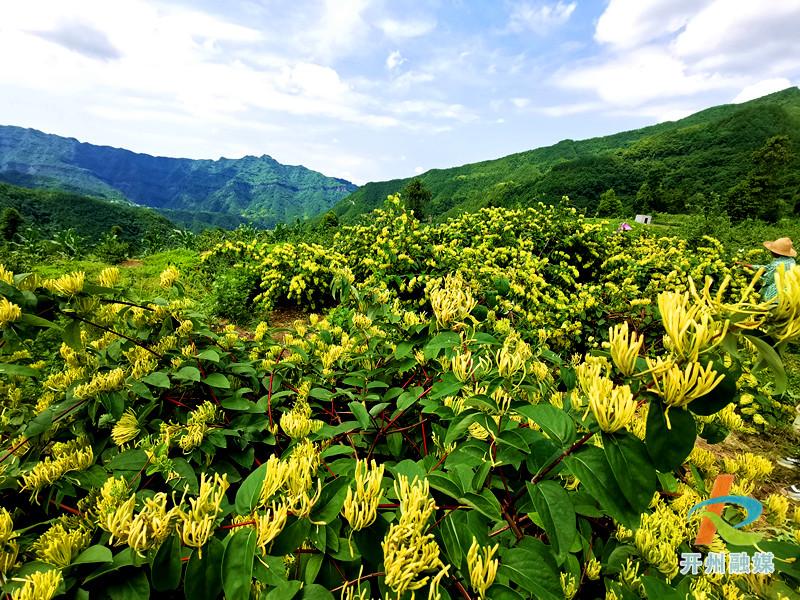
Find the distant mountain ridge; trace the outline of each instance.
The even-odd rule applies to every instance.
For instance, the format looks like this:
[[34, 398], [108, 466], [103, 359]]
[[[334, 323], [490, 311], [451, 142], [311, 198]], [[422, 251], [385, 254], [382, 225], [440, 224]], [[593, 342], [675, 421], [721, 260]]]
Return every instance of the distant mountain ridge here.
[[586, 140], [563, 140], [555, 144], [495, 159], [451, 168], [431, 170], [412, 178], [367, 183], [337, 204], [334, 210], [343, 220], [351, 220], [380, 206], [388, 195], [401, 191], [412, 179], [419, 178], [432, 194], [432, 201], [427, 210], [432, 216], [445, 217], [480, 208], [490, 203], [502, 206], [525, 205], [536, 201], [555, 202], [566, 194], [576, 206], [592, 210], [602, 193], [611, 188], [630, 205], [634, 205], [642, 186], [647, 185], [654, 209], [683, 211], [683, 202], [697, 192], [724, 194], [744, 177], [752, 165], [751, 154], [772, 136], [786, 135], [795, 153], [783, 193], [790, 199], [800, 199], [800, 89], [793, 87], [746, 103], [715, 106], [679, 120]]
[[348, 181], [327, 176], [302, 166], [283, 165], [269, 156], [248, 156], [238, 159], [221, 158], [216, 160], [158, 157], [106, 146], [99, 146], [35, 130], [0, 125], [0, 181], [27, 187], [52, 188], [122, 202], [130, 202], [176, 214], [189, 213], [216, 213], [253, 220], [267, 226], [313, 217], [327, 210], [358, 187]]

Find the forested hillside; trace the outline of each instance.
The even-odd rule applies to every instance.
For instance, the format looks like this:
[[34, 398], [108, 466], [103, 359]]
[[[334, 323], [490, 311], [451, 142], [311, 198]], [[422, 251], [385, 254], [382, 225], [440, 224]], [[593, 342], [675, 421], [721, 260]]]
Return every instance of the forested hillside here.
[[169, 235], [175, 227], [167, 218], [152, 210], [132, 205], [111, 202], [67, 192], [48, 190], [33, 190], [7, 184], [0, 183], [0, 214], [9, 209], [15, 209], [21, 218], [18, 229], [24, 226], [30, 226], [46, 236], [72, 229], [78, 235], [92, 240], [96, 240], [109, 233], [112, 227], [120, 227], [119, 236], [122, 241], [135, 243], [147, 236]]
[[[577, 207], [594, 209], [602, 193], [610, 189], [632, 209], [680, 212], [690, 209], [691, 197], [698, 193], [740, 196], [752, 193], [753, 182], [763, 176], [753, 155], [775, 136], [781, 136], [781, 158], [776, 180], [770, 182], [771, 193], [792, 209], [800, 193], [796, 176], [790, 177], [800, 169], [800, 89], [794, 87], [746, 103], [713, 107], [677, 121], [582, 141], [564, 140], [554, 145], [483, 162], [448, 169], [428, 171], [418, 177], [432, 195], [427, 213], [437, 216], [455, 214], [487, 205], [510, 206], [529, 205], [535, 201], [553, 202], [567, 194]], [[398, 179], [367, 184], [339, 203], [334, 210], [346, 220], [380, 206], [388, 195], [402, 190], [412, 179]], [[761, 153], [767, 160], [774, 159], [776, 153], [769, 149]]]
[[355, 185], [344, 180], [329, 177], [301, 166], [284, 165], [265, 155], [260, 157], [249, 156], [239, 159], [198, 160], [158, 157], [135, 153], [122, 149], [94, 145], [33, 130], [0, 125], [0, 180], [27, 187], [58, 188], [67, 191], [121, 201], [125, 200], [162, 210], [170, 210], [218, 213], [258, 220], [267, 226], [312, 217], [326, 210], [339, 200], [356, 189]]

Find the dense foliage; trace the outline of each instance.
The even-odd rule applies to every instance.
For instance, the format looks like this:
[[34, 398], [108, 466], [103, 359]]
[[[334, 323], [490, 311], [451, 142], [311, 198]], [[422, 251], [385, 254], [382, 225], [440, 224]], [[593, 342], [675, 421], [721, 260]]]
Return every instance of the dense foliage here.
[[[555, 145], [478, 163], [427, 172], [417, 177], [431, 193], [429, 214], [449, 216], [491, 204], [506, 207], [527, 206], [534, 198], [553, 203], [566, 193], [579, 208], [586, 208], [593, 214], [602, 193], [613, 188], [629, 211], [685, 212], [689, 198], [699, 191], [727, 196], [732, 191], [730, 202], [738, 207], [741, 196], [745, 196], [744, 211], [747, 206], [747, 195], [785, 203], [785, 210], [791, 213], [800, 195], [796, 174], [800, 168], [800, 88], [791, 88], [747, 103], [714, 107], [677, 121], [582, 141], [564, 140]], [[386, 196], [402, 190], [411, 180], [403, 179], [367, 184], [334, 207], [338, 214], [349, 220], [380, 206]], [[776, 173], [768, 188], [756, 184], [764, 174], [752, 156], [774, 136], [786, 136], [790, 156], [786, 168]], [[758, 217], [763, 207], [759, 206], [743, 216]], [[748, 189], [732, 190], [736, 186], [746, 184]], [[774, 210], [767, 217], [774, 220]]]
[[[268, 226], [312, 217], [325, 211], [336, 202], [354, 190], [356, 186], [344, 180], [328, 177], [304, 167], [284, 165], [265, 155], [260, 157], [249, 156], [239, 159], [198, 160], [156, 157], [115, 148], [93, 145], [29, 129], [0, 126], [0, 180], [28, 187], [56, 188], [76, 193], [120, 200], [126, 199], [138, 204], [159, 209], [202, 211], [245, 217], [261, 221]], [[186, 212], [177, 212], [178, 216], [186, 216]]]
[[[752, 281], [731, 269], [720, 244], [711, 239], [697, 252], [678, 239], [616, 234], [568, 209], [548, 207], [515, 211], [489, 209], [437, 226], [422, 226], [394, 196], [369, 225], [343, 229], [328, 247], [298, 242], [225, 241], [204, 257], [207, 270], [256, 276], [262, 305], [297, 304], [332, 309], [276, 331], [263, 322], [249, 332], [214, 325], [186, 295], [178, 269], [165, 268], [155, 298], [120, 285], [120, 270], [110, 266], [90, 282], [82, 272], [49, 279], [0, 270], [2, 413], [0, 417], [0, 567], [4, 590], [17, 599], [105, 597], [135, 599], [158, 595], [197, 598], [532, 598], [708, 598], [797, 597], [800, 512], [778, 494], [764, 497], [767, 520], [740, 532], [715, 517], [719, 533], [707, 551], [772, 551], [776, 575], [681, 575], [678, 555], [691, 549], [701, 514], [688, 515], [721, 470], [738, 475], [733, 493], [758, 494], [773, 465], [751, 454], [719, 459], [695, 439], [717, 444], [731, 430], [764, 427], [784, 420], [786, 376], [778, 351], [800, 337], [800, 269], [780, 274], [778, 303], [762, 304]], [[722, 517], [735, 524], [744, 514], [730, 504]]]

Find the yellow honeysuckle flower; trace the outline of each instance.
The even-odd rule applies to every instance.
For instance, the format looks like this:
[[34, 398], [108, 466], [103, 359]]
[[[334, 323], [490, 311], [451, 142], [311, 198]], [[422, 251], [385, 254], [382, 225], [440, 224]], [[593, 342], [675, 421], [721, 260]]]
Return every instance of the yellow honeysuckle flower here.
[[22, 315], [22, 311], [19, 306], [9, 301], [7, 298], [0, 298], [0, 329], [4, 328], [7, 324], [18, 320]]
[[371, 525], [377, 517], [377, 508], [382, 495], [381, 486], [384, 470], [384, 464], [378, 466], [374, 460], [368, 465], [367, 461], [357, 460], [354, 477], [355, 489], [348, 488], [347, 494], [342, 510], [342, 514], [347, 520], [353, 530], [359, 530]]
[[635, 332], [629, 331], [628, 323], [626, 322], [609, 328], [609, 338], [610, 350], [613, 362], [624, 375], [629, 376], [634, 372], [637, 358], [644, 342], [644, 336], [638, 336]]
[[472, 587], [478, 594], [480, 598], [486, 598], [486, 592], [494, 582], [499, 565], [499, 561], [493, 558], [499, 548], [499, 544], [489, 547], [481, 547], [478, 543], [477, 539], [473, 535], [473, 540], [467, 555], [467, 562], [470, 575], [470, 582]]

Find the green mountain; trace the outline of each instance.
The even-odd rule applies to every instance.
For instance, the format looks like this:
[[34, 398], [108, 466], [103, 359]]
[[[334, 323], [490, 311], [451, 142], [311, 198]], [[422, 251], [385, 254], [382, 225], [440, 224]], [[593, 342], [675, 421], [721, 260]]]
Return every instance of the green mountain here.
[[77, 235], [95, 242], [110, 232], [113, 226], [121, 227], [119, 237], [121, 241], [137, 244], [146, 238], [152, 239], [167, 238], [176, 227], [168, 219], [154, 210], [124, 203], [116, 203], [63, 191], [31, 189], [0, 183], [0, 214], [8, 208], [16, 209], [23, 218], [23, 225], [33, 226], [47, 237], [72, 228]]
[[34, 130], [0, 125], [0, 180], [27, 187], [53, 188], [123, 202], [130, 202], [167, 211], [219, 213], [253, 220], [267, 226], [312, 217], [325, 211], [358, 187], [344, 180], [328, 177], [304, 167], [284, 165], [265, 155], [260, 157], [248, 156], [238, 159], [199, 160], [157, 157], [105, 146], [98, 146]]
[[[631, 205], [644, 184], [649, 189], [651, 209], [682, 211], [684, 201], [698, 192], [724, 194], [747, 175], [752, 167], [752, 154], [774, 135], [788, 135], [794, 158], [787, 171], [795, 174], [784, 179], [781, 194], [791, 202], [800, 196], [800, 184], [796, 175], [800, 170], [800, 89], [794, 87], [746, 103], [713, 107], [676, 121], [582, 141], [564, 140], [556, 144], [496, 159], [452, 168], [432, 170], [418, 176], [432, 194], [428, 213], [438, 216], [449, 216], [493, 203], [502, 206], [523, 205], [538, 201], [555, 202], [566, 194], [576, 206], [592, 209], [604, 191], [613, 188], [621, 199]], [[380, 206], [388, 195], [401, 191], [412, 178], [368, 183], [340, 202], [333, 210], [346, 221]]]

